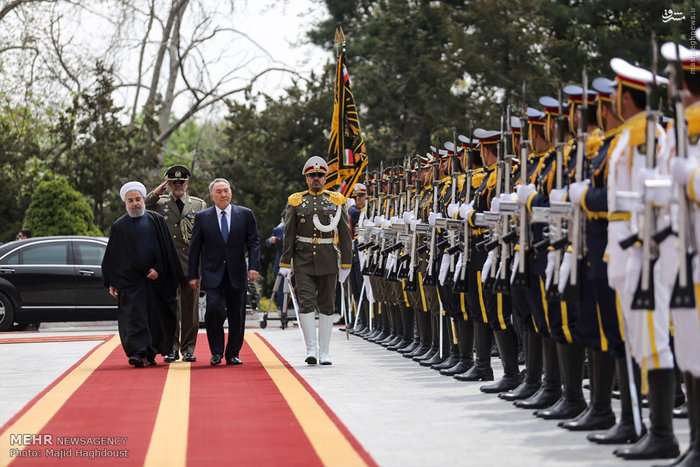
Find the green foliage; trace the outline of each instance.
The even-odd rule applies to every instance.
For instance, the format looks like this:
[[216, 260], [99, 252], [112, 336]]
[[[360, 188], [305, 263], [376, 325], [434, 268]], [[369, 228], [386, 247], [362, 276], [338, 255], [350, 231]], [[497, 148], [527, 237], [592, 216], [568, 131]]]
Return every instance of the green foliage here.
[[37, 185], [26, 213], [24, 221], [24, 227], [31, 230], [33, 236], [70, 235], [82, 235], [97, 236], [102, 235], [101, 231], [94, 223], [94, 217], [90, 206], [84, 196], [72, 187], [66, 178], [57, 176], [55, 177], [48, 177]]
[[34, 181], [40, 177], [44, 169], [40, 156], [41, 152], [40, 142], [46, 133], [46, 126], [26, 107], [13, 105], [3, 99], [3, 103], [0, 107], [0, 187], [0, 217], [3, 221], [0, 225], [0, 242], [12, 240], [21, 226], [22, 218], [29, 203]]
[[114, 87], [112, 70], [98, 62], [94, 71], [96, 82], [94, 88], [75, 96], [71, 105], [60, 114], [52, 132], [57, 144], [49, 158], [50, 167], [57, 173], [66, 176], [73, 186], [89, 198], [98, 225], [104, 230], [122, 213], [123, 207], [118, 196], [119, 186], [129, 180], [145, 180], [149, 172], [157, 166], [157, 153], [159, 149], [152, 144], [154, 119], [146, 117], [139, 124], [129, 127], [120, 120], [121, 109], [115, 105], [112, 96]]

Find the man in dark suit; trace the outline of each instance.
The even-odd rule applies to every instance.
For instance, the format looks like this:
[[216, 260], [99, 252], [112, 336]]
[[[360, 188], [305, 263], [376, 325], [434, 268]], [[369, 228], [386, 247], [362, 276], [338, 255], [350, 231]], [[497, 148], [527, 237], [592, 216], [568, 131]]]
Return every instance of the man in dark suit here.
[[[191, 288], [200, 286], [200, 259], [201, 261], [201, 287], [206, 293], [206, 308], [205, 321], [209, 346], [212, 354], [211, 361], [212, 366], [220, 364], [224, 355], [227, 364], [237, 365], [242, 363], [239, 356], [243, 341], [245, 322], [245, 301], [247, 280], [256, 281], [260, 278], [260, 246], [255, 217], [251, 209], [231, 203], [231, 185], [226, 179], [216, 178], [209, 186], [210, 195], [214, 206], [196, 213], [190, 245], [188, 275]], [[224, 335], [223, 324], [227, 317], [229, 325], [229, 337], [224, 352]], [[248, 257], [247, 265], [245, 255], [247, 251]]]

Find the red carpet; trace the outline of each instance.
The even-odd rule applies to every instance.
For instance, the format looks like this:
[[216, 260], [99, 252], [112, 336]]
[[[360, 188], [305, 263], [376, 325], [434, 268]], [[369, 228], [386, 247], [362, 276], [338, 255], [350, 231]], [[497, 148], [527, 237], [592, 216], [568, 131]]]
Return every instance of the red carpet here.
[[[268, 343], [249, 332], [250, 345], [245, 344], [241, 354], [244, 365], [210, 367], [210, 356], [205, 334], [200, 334], [197, 347], [197, 362], [190, 365], [179, 363], [172, 366], [161, 364], [155, 368], [134, 369], [129, 367], [120, 345], [110, 350], [118, 341], [110, 340], [100, 345], [33, 400], [21, 411], [0, 429], [0, 465], [114, 465], [236, 465], [275, 466], [370, 465], [375, 463], [320, 398]], [[51, 444], [39, 444], [36, 439], [23, 445], [17, 442], [17, 434], [51, 435]], [[102, 441], [108, 445], [75, 445], [81, 443]], [[74, 445], [59, 444], [59, 437]], [[7, 454], [17, 448], [20, 453]]]

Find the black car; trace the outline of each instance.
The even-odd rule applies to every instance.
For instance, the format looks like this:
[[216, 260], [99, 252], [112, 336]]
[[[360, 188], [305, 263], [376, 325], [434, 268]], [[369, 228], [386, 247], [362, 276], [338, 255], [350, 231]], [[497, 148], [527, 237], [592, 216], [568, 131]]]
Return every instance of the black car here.
[[0, 331], [12, 330], [15, 323], [24, 324], [54, 321], [96, 321], [116, 319], [117, 303], [108, 293], [103, 284], [101, 265], [108, 239], [100, 237], [65, 236], [61, 237], [39, 237], [0, 245]]

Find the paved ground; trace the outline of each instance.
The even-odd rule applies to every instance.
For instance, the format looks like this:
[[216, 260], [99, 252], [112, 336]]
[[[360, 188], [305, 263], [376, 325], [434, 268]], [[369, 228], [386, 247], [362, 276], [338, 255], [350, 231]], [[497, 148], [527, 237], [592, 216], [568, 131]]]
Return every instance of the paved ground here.
[[[298, 328], [292, 327], [282, 332], [276, 322], [260, 332], [319, 394], [381, 466], [541, 466], [595, 465], [600, 466], [651, 465], [650, 462], [625, 462], [612, 457], [610, 448], [590, 445], [583, 434], [571, 433], [556, 427], [556, 423], [537, 419], [528, 412], [513, 408], [508, 402], [479, 393], [477, 384], [461, 383], [419, 366], [395, 353], [352, 336], [347, 342], [343, 333], [334, 332], [332, 346], [334, 365], [330, 367], [310, 367], [302, 363], [303, 349]], [[95, 345], [95, 342], [66, 342], [62, 343], [0, 344], [0, 426], [30, 399]], [[42, 336], [64, 336], [111, 333], [115, 328], [111, 322], [85, 328], [68, 325], [42, 326], [40, 332], [15, 333], [21, 337]], [[688, 445], [688, 432], [686, 420], [676, 420], [676, 428], [683, 448]], [[494, 359], [494, 369], [500, 374], [500, 364]], [[13, 334], [0, 334], [2, 339]]]

